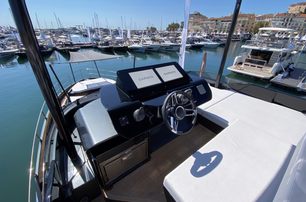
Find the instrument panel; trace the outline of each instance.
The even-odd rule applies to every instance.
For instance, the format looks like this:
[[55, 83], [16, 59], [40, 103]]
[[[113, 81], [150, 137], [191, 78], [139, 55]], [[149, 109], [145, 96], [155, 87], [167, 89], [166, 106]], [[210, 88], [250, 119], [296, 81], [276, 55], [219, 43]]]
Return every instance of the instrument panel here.
[[187, 73], [175, 62], [170, 62], [172, 63], [167, 63], [149, 66], [131, 69], [121, 70], [117, 72], [117, 78], [116, 85], [122, 92], [125, 95], [131, 100], [139, 100], [143, 101], [164, 94], [168, 91], [177, 87], [190, 83], [191, 79]]
[[101, 101], [111, 117], [113, 124], [118, 133], [125, 137], [130, 138], [147, 130], [163, 122], [161, 115], [161, 108], [167, 95], [173, 91], [182, 91], [191, 97], [195, 105], [197, 106], [211, 99], [211, 91], [206, 81], [201, 78], [192, 78], [180, 67], [178, 63], [173, 62], [156, 65], [118, 71], [117, 76], [118, 74], [116, 85], [103, 86], [101, 89]]
[[211, 99], [211, 92], [207, 83], [204, 79], [197, 77], [191, 77], [176, 63], [167, 63], [162, 64], [118, 71], [118, 76], [116, 84], [108, 84], [101, 86], [98, 99], [84, 106], [77, 111], [75, 115], [75, 120], [83, 140], [83, 142], [87, 142], [87, 149], [91, 148], [108, 138], [104, 133], [102, 140], [100, 135], [106, 131], [112, 131], [112, 136], [118, 135], [126, 139], [133, 138], [150, 130], [160, 124], [163, 124], [162, 107], [167, 96], [174, 91], [181, 92], [182, 95], [177, 97], [179, 103], [184, 103], [184, 94], [189, 98], [196, 107], [204, 103]]

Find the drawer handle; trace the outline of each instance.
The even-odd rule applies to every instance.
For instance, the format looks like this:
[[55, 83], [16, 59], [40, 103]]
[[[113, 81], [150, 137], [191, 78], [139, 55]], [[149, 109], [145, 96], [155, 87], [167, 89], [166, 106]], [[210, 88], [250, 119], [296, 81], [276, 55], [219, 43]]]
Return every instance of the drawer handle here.
[[132, 152], [131, 152], [127, 154], [123, 157], [122, 158], [123, 161], [127, 160], [132, 156]]

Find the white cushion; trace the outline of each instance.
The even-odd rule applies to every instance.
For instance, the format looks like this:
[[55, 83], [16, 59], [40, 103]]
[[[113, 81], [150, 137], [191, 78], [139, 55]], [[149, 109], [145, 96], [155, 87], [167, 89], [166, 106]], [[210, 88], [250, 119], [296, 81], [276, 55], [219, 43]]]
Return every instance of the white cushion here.
[[102, 78], [97, 78], [95, 79], [89, 79], [78, 82], [71, 88], [70, 93], [73, 94], [85, 92], [85, 91], [98, 89], [103, 85], [111, 83], [115, 83], [115, 81], [110, 79]]
[[[257, 128], [259, 128], [263, 131], [267, 132], [272, 135], [286, 142], [296, 145], [303, 136], [306, 131], [306, 116], [300, 112], [284, 107], [244, 95], [237, 93], [233, 94], [210, 106], [211, 107], [203, 108], [201, 105], [198, 110], [201, 115], [214, 122], [222, 127], [226, 127], [232, 123], [238, 120], [242, 120]], [[213, 90], [213, 98], [214, 94], [215, 90]]]
[[[289, 143], [286, 143], [275, 138], [268, 132], [242, 121], [237, 121], [223, 131], [164, 178], [164, 186], [176, 201], [245, 201], [266, 200], [271, 201], [274, 197], [292, 153], [293, 146]], [[207, 166], [210, 161], [212, 166]], [[202, 165], [200, 168], [196, 165]]]
[[235, 92], [227, 90], [218, 89], [218, 88], [211, 87], [212, 95], [212, 99], [208, 102], [205, 103], [199, 106], [200, 109], [204, 110], [225, 99], [235, 93]]
[[[211, 88], [213, 95], [212, 100], [198, 107], [198, 113], [226, 129], [224, 130], [165, 177], [164, 182], [164, 186], [176, 201], [272, 201], [280, 184], [289, 162], [295, 147], [302, 138], [306, 131], [306, 116], [299, 112], [284, 107], [230, 91], [222, 90]], [[203, 167], [196, 167], [200, 165]]]

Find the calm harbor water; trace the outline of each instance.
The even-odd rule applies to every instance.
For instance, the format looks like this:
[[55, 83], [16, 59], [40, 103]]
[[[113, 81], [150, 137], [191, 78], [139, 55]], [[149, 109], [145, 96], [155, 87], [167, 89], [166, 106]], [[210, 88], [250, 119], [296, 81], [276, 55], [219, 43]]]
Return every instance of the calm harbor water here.
[[[0, 146], [1, 174], [0, 192], [1, 196], [1, 201], [27, 201], [27, 191], [28, 170], [33, 133], [38, 114], [43, 101], [41, 94], [30, 65], [27, 60], [23, 60], [15, 58], [5, 61], [0, 61], [0, 90], [1, 94], [0, 99], [0, 131], [1, 139]], [[125, 53], [121, 58], [97, 62], [99, 69], [104, 76], [110, 78], [114, 78], [118, 69], [133, 68], [133, 53]], [[178, 57], [177, 53], [153, 53], [143, 54], [137, 53], [136, 55], [136, 67], [172, 61], [178, 61]], [[207, 50], [207, 64], [206, 73], [209, 77], [214, 79], [218, 70], [224, 49], [220, 47], [216, 49]], [[61, 54], [54, 52], [46, 61], [51, 63], [55, 63], [55, 70], [61, 79], [67, 81], [67, 86], [72, 80], [67, 64], [56, 64], [65, 62], [67, 60]], [[203, 50], [201, 51], [189, 51], [186, 53], [185, 68], [188, 71], [198, 72], [203, 55]], [[227, 67], [232, 64], [235, 56], [239, 54], [241, 43], [237, 42], [231, 45], [226, 64]], [[82, 77], [82, 69], [87, 68], [94, 68], [93, 63], [84, 63], [75, 66], [76, 77]], [[228, 70], [224, 70], [224, 75], [229, 75]], [[235, 78], [235, 75], [230, 75]]]

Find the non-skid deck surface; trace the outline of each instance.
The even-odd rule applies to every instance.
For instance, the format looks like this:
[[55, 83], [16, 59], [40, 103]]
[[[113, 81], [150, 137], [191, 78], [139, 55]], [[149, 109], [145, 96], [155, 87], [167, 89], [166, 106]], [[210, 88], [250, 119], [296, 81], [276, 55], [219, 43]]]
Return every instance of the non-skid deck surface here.
[[[199, 124], [189, 133], [189, 134], [177, 137], [169, 133], [167, 129], [162, 129], [159, 133], [152, 135], [152, 139], [149, 139], [149, 144], [154, 145], [151, 149], [155, 150], [151, 154], [151, 159], [146, 163], [115, 184], [111, 189], [106, 191], [109, 198], [126, 201], [166, 201], [163, 188], [163, 180], [165, 176], [201, 147], [214, 137], [216, 134]], [[162, 142], [163, 145], [157, 145]]]

